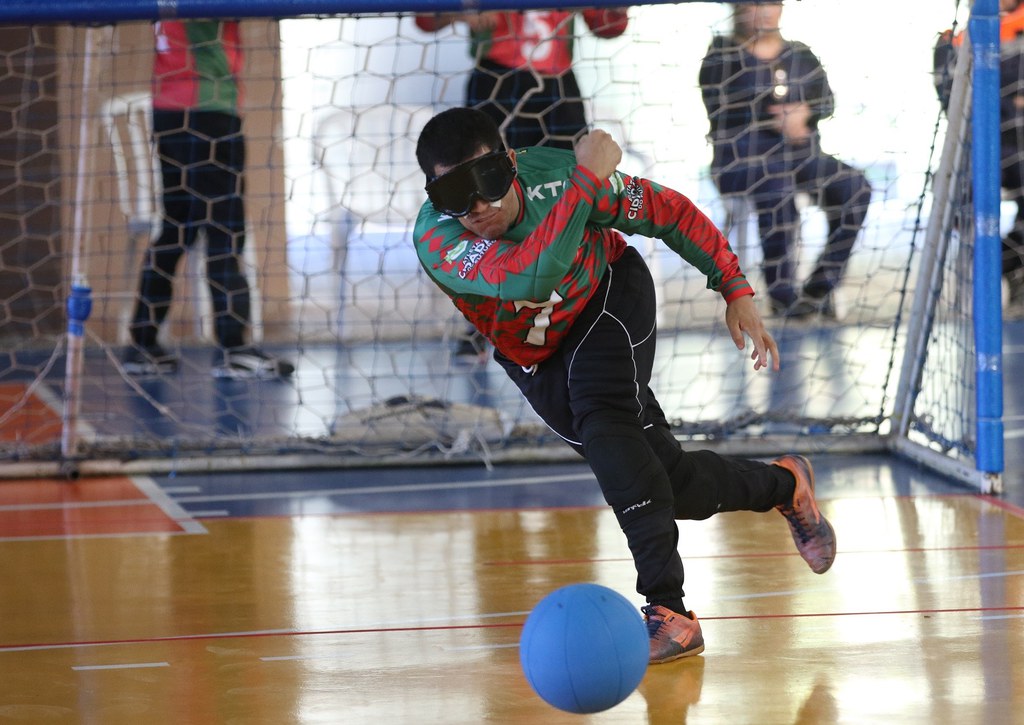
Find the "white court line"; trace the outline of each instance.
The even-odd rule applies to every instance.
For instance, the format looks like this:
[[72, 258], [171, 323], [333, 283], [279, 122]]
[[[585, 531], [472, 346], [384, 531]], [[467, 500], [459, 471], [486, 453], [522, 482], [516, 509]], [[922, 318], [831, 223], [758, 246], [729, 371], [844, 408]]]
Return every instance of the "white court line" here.
[[92, 534], [78, 534], [70, 535], [66, 534], [6, 537], [0, 537], [0, 542], [27, 542], [50, 541], [74, 539], [99, 539], [122, 538], [136, 538], [142, 536], [151, 536], [155, 534], [162, 536], [178, 536], [191, 535], [198, 532], [182, 531], [156, 532], [145, 531], [139, 532], [102, 533]]
[[[49, 407], [59, 420], [63, 418], [65, 403], [60, 395], [59, 395], [47, 385], [40, 385], [34, 390], [34, 394]], [[78, 417], [75, 422], [76, 431], [81, 435], [82, 439], [89, 441], [95, 441], [98, 437], [94, 426], [86, 420]]]
[[204, 526], [198, 522], [189, 514], [173, 499], [156, 484], [151, 478], [143, 476], [131, 477], [134, 484], [158, 507], [170, 518], [180, 525], [189, 534], [204, 534], [208, 533]]
[[[317, 634], [330, 634], [338, 632], [385, 630], [396, 628], [436, 625], [467, 620], [483, 620], [496, 618], [515, 617], [528, 615], [530, 611], [515, 611], [483, 614], [448, 615], [439, 617], [398, 620], [383, 620], [376, 622], [340, 625], [320, 628], [314, 631], [290, 629], [277, 629], [238, 631], [179, 635], [153, 638], [161, 642], [206, 639], [228, 639], [236, 637], [289, 636]], [[0, 655], [11, 652], [87, 648], [91, 647], [122, 646], [129, 644], [141, 644], [150, 641], [144, 638], [138, 640], [27, 645], [9, 647], [0, 645]]]
[[229, 517], [231, 513], [227, 510], [220, 509], [222, 510], [190, 511], [188, 512], [191, 517], [198, 518], [206, 518]]
[[166, 667], [170, 666], [168, 662], [150, 662], [148, 663], [129, 663], [121, 664], [99, 665], [72, 666], [71, 670], [80, 671], [112, 670], [125, 669], [148, 668]]
[[197, 493], [202, 490], [200, 486], [163, 486], [162, 490], [169, 495], [179, 495], [193, 493]]
[[0, 505], [0, 512], [7, 511], [63, 510], [112, 507], [137, 506], [148, 506], [155, 503], [147, 498], [134, 498], [132, 499], [116, 499], [92, 501], [64, 502], [27, 504], [16, 504]]
[[1015, 613], [1017, 614], [983, 615], [978, 615], [976, 618], [980, 620], [993, 620], [1016, 619], [1020, 619], [1024, 618], [1024, 613]]
[[318, 489], [297, 491], [265, 492], [195, 496], [182, 496], [175, 499], [179, 504], [217, 501], [239, 501], [334, 496], [346, 496], [385, 493], [492, 488], [503, 486], [532, 485], [570, 481], [588, 481], [595, 480], [592, 473], [572, 475], [513, 478], [497, 480], [392, 485], [384, 486], [369, 486], [353, 488]]
[[[733, 595], [716, 596], [716, 600], [727, 601], [737, 601], [761, 599], [776, 597], [795, 596], [812, 592], [826, 592], [835, 590], [837, 586], [824, 585], [805, 587], [794, 590], [784, 590], [768, 592], [761, 592]], [[1024, 575], [1024, 570], [1011, 570], [1013, 571], [991, 572], [940, 577], [921, 577], [909, 580], [908, 583], [919, 584], [940, 581], [950, 581], [977, 580], [997, 578], [1004, 578]]]

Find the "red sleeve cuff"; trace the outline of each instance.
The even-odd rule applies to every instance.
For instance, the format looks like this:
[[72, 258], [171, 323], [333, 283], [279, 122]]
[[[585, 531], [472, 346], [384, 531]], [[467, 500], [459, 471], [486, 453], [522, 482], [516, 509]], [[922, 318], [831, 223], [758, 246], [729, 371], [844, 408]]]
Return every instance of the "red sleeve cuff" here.
[[753, 296], [755, 292], [744, 276], [740, 275], [726, 280], [720, 285], [719, 290], [726, 302], [729, 303], [743, 296]]

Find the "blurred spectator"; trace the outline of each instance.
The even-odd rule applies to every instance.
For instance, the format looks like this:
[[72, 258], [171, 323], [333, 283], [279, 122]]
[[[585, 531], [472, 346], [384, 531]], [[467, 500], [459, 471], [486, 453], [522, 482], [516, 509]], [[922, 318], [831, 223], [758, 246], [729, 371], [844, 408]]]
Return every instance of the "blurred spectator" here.
[[[1016, 206], [1016, 217], [1011, 230], [1002, 240], [1002, 274], [1007, 283], [1009, 298], [1003, 315], [1010, 318], [1024, 317], [1024, 153], [1024, 42], [1024, 2], [1020, 0], [1000, 0], [1000, 99], [1001, 185], [1007, 196]], [[935, 85], [943, 110], [948, 111], [956, 55], [964, 36], [949, 29], [940, 34], [934, 52]]]
[[132, 344], [125, 354], [124, 369], [133, 374], [170, 373], [177, 369], [177, 359], [158, 343], [159, 328], [170, 310], [175, 272], [185, 252], [193, 247], [200, 231], [205, 231], [207, 280], [213, 304], [215, 338], [221, 353], [212, 371], [215, 377], [238, 378], [286, 377], [294, 371], [293, 364], [273, 357], [247, 343], [250, 324], [250, 290], [242, 268], [245, 239], [245, 213], [243, 203], [245, 143], [239, 112], [242, 90], [239, 76], [244, 63], [238, 22], [198, 21], [163, 21], [155, 23], [155, 48], [153, 74], [153, 132], [160, 162], [162, 185], [162, 229], [146, 254], [141, 273], [138, 298], [130, 329]]
[[[835, 317], [833, 293], [841, 278], [857, 237], [864, 223], [872, 192], [863, 172], [822, 151], [817, 124], [834, 113], [834, 97], [821, 63], [807, 45], [784, 38], [779, 30], [783, 3], [734, 5], [732, 34], [714, 37], [700, 68], [699, 81], [710, 124], [709, 140], [713, 145], [712, 175], [722, 195], [744, 194], [757, 212], [764, 262], [763, 271], [773, 313], [800, 319], [816, 315]], [[813, 202], [824, 211], [828, 222], [828, 236], [823, 250], [808, 278], [799, 285], [795, 278], [800, 217], [795, 200], [800, 191], [809, 193]]]

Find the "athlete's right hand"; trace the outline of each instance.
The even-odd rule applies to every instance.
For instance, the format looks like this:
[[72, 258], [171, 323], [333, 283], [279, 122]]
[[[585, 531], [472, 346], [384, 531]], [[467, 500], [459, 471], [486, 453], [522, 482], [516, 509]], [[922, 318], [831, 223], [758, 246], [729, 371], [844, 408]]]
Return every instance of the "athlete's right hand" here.
[[580, 138], [575, 145], [575, 152], [578, 165], [585, 167], [595, 174], [601, 180], [609, 178], [615, 171], [622, 158], [622, 150], [615, 140], [605, 131], [597, 129]]

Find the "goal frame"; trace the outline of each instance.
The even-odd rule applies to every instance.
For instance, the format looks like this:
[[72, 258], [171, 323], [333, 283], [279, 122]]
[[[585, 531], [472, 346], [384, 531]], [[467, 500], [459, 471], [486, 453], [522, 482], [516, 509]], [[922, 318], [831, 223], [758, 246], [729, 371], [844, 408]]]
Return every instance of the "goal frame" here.
[[[988, 493], [1001, 491], [1003, 463], [1001, 303], [999, 297], [999, 181], [998, 84], [998, 0], [974, 0], [969, 24], [971, 63], [958, 63], [946, 143], [941, 166], [933, 181], [936, 200], [921, 254], [920, 281], [933, 285], [944, 261], [938, 240], [950, 223], [949, 178], [957, 158], [957, 142], [962, 147], [969, 131], [972, 149], [974, 273], [973, 305], [976, 426], [977, 449], [973, 456], [951, 456], [933, 445], [916, 443], [911, 437], [913, 402], [920, 380], [935, 299], [931, 294], [918, 294], [909, 313], [906, 353], [903, 358], [890, 432], [871, 442], [856, 433], [844, 444], [831, 439], [827, 448], [833, 451], [883, 448], [917, 461]], [[94, 25], [120, 21], [201, 18], [269, 18], [390, 13], [465, 11], [465, 3], [435, 0], [252, 0], [243, 4], [234, 0], [111, 0], [99, 4], [91, 0], [51, 0], [45, 4], [25, 0], [9, 0], [0, 7], [0, 22], [8, 24], [84, 23]], [[77, 473], [74, 434], [77, 388], [75, 355], [79, 354], [82, 327], [88, 314], [88, 283], [80, 272], [77, 257], [71, 259], [68, 302], [67, 375], [61, 469]], [[732, 452], [755, 454], [800, 442], [799, 436], [784, 439], [763, 436], [754, 441], [716, 441], [707, 445]], [[271, 455], [266, 460], [249, 458], [245, 465], [295, 465], [290, 456]], [[508, 9], [510, 2], [483, 0], [472, 5], [475, 10]], [[611, 0], [562, 5], [566, 8], [618, 6]], [[523, 10], [547, 7], [544, 3], [521, 0], [510, 5]], [[318, 465], [346, 465], [345, 457], [323, 456]], [[516, 459], [512, 450], [488, 460]], [[81, 243], [76, 230], [73, 251], [77, 255]], [[82, 87], [88, 89], [88, 57]], [[378, 462], [394, 463], [396, 459], [384, 456]], [[83, 211], [75, 208], [76, 221]]]

